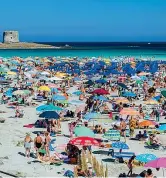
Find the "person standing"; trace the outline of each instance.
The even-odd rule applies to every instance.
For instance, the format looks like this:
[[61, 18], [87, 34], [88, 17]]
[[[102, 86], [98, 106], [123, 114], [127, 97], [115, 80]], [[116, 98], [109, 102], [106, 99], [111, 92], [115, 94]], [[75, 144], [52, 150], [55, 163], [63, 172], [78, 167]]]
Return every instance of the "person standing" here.
[[124, 139], [126, 143], [126, 128], [127, 126], [124, 120], [121, 118], [120, 121], [120, 126], [121, 136], [124, 136]]
[[42, 147], [43, 143], [43, 140], [41, 136], [40, 137], [40, 133], [37, 133], [37, 135], [34, 140], [34, 147], [36, 150], [37, 155], [38, 154], [38, 150]]
[[31, 143], [32, 141], [33, 143], [32, 137], [31, 139], [30, 134], [27, 134], [24, 140], [25, 156], [29, 158], [30, 157]]
[[48, 132], [45, 132], [45, 139], [44, 144], [46, 152], [46, 155], [49, 156], [50, 156], [49, 146], [50, 146], [51, 139]]
[[136, 156], [134, 154], [129, 160], [127, 165], [129, 169], [129, 171], [127, 175], [128, 176], [132, 176], [133, 170], [133, 163]]

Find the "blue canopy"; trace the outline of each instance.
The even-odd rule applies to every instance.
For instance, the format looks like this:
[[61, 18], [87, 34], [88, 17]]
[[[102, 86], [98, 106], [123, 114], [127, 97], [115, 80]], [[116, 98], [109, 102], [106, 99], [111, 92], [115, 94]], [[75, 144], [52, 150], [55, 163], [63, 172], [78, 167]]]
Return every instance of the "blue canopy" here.
[[136, 97], [136, 94], [132, 92], [126, 92], [122, 95], [125, 97]]
[[100, 83], [103, 84], [107, 83], [107, 81], [103, 79], [96, 80], [96, 83]]
[[47, 111], [43, 112], [43, 113], [39, 115], [39, 117], [49, 119], [59, 119], [60, 118], [58, 114], [54, 111]]
[[59, 95], [53, 95], [52, 99], [55, 100], [59, 100], [57, 101], [62, 100], [66, 100], [65, 96]]
[[94, 99], [96, 100], [107, 101], [107, 98], [103, 96], [95, 96]]

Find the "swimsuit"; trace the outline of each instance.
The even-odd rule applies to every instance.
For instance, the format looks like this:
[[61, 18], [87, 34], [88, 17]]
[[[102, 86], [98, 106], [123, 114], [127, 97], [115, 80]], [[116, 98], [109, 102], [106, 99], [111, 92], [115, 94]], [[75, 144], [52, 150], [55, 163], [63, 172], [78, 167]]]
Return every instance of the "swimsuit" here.
[[26, 149], [30, 149], [31, 147], [31, 143], [30, 142], [26, 142], [25, 141], [24, 146]]

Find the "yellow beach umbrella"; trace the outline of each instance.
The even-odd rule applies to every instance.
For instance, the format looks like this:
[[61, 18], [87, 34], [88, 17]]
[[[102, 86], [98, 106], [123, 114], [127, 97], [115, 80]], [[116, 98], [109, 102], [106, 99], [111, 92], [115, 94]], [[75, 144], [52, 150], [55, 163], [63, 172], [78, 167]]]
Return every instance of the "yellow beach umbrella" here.
[[9, 71], [8, 70], [7, 75], [17, 75], [16, 72]]
[[43, 91], [45, 91], [50, 92], [51, 91], [49, 87], [47, 86], [42, 86], [38, 88], [38, 90]]
[[155, 105], [160, 104], [155, 100], [147, 100], [149, 101], [145, 101], [144, 104], [151, 105]]

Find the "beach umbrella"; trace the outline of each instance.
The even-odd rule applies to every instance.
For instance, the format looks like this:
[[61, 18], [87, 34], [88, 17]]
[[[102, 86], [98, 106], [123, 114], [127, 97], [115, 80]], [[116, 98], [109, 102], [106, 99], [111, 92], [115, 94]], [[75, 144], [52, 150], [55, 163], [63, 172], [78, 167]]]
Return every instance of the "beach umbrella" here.
[[50, 75], [50, 73], [46, 71], [44, 71], [39, 74], [43, 75]]
[[118, 104], [121, 103], [130, 103], [128, 99], [126, 98], [120, 97], [122, 98], [118, 98], [114, 101]]
[[158, 96], [154, 96], [156, 97], [152, 98], [152, 100], [156, 100], [159, 101], [161, 97], [160, 95]]
[[48, 86], [50, 88], [57, 88], [57, 85], [52, 83], [49, 83]]
[[86, 104], [82, 101], [78, 100], [73, 100], [69, 101], [69, 104], [76, 105], [81, 105]]
[[136, 97], [136, 94], [132, 92], [126, 92], [122, 95], [125, 97]]
[[139, 154], [141, 155], [137, 155], [135, 159], [138, 161], [143, 162], [141, 163], [146, 163], [150, 161], [156, 160], [158, 158], [153, 154]]
[[0, 68], [0, 73], [6, 73], [7, 71], [5, 68], [1, 67]]
[[49, 87], [48, 86], [44, 86], [44, 85], [40, 87], [39, 86], [38, 90], [43, 91], [51, 92], [49, 91], [51, 91]]
[[90, 81], [85, 82], [85, 84], [90, 85], [94, 85], [95, 84], [92, 80], [88, 80]]
[[124, 108], [120, 111], [120, 115], [124, 115], [137, 116], [141, 114], [137, 111], [131, 108]]
[[147, 100], [149, 101], [145, 101], [144, 104], [151, 105], [155, 105], [160, 104], [155, 100]]
[[161, 91], [161, 93], [166, 99], [166, 90], [162, 90], [164, 91]]
[[78, 126], [74, 129], [74, 133], [76, 137], [84, 136], [93, 137], [95, 136], [94, 132], [90, 129], [84, 126]]
[[166, 131], [166, 124], [163, 124], [159, 126], [158, 130], [162, 131]]
[[131, 79], [134, 80], [141, 80], [141, 78], [140, 77], [135, 75], [136, 76], [132, 76]]
[[61, 95], [53, 95], [52, 98], [54, 100], [62, 101], [61, 100], [63, 101], [66, 100], [66, 97]]
[[32, 92], [28, 90], [17, 90], [13, 92], [13, 95], [25, 95], [23, 96], [28, 95]]
[[148, 120], [144, 120], [146, 121], [143, 121], [139, 123], [139, 127], [146, 127], [153, 126], [157, 125], [157, 123], [153, 121]]
[[17, 73], [15, 72], [9, 71], [8, 70], [7, 75], [17, 75]]
[[54, 93], [52, 92], [58, 93], [58, 89], [56, 88], [51, 88], [51, 92]]
[[11, 69], [12, 72], [19, 72], [19, 70], [17, 69]]
[[56, 77], [52, 77], [47, 79], [50, 81], [62, 81], [63, 79]]
[[82, 137], [78, 137], [73, 139], [69, 141], [70, 144], [75, 145], [90, 146], [99, 146], [100, 144], [97, 140], [91, 137], [88, 137], [84, 136]]
[[92, 92], [93, 94], [106, 95], [110, 93], [106, 90], [104, 89], [103, 89], [97, 89]]
[[107, 81], [103, 79], [96, 80], [96, 83], [100, 83], [103, 84], [107, 83]]
[[79, 96], [83, 93], [79, 90], [72, 93], [73, 94]]
[[102, 96], [96, 96], [92, 99], [104, 101], [108, 101], [108, 99], [106, 97]]
[[63, 109], [57, 106], [51, 105], [40, 105], [42, 106], [38, 106], [36, 109], [36, 111], [40, 111], [38, 112], [45, 111], [59, 111], [63, 110]]
[[121, 150], [124, 149], [129, 149], [129, 146], [124, 142], [117, 141], [119, 142], [114, 142], [111, 144], [112, 148], [116, 148]]
[[54, 111], [46, 111], [42, 113], [39, 115], [39, 117], [49, 119], [59, 119], [60, 118], [58, 114]]
[[99, 113], [92, 112], [94, 113], [88, 113], [84, 115], [84, 118], [87, 120], [100, 118], [103, 116]]
[[123, 83], [118, 83], [116, 84], [125, 89], [128, 89], [128, 87]]
[[146, 72], [142, 72], [137, 75], [142, 76], [150, 75], [151, 74]]
[[166, 157], [160, 157], [162, 158], [158, 158], [156, 159], [151, 161], [144, 165], [144, 167], [158, 168], [166, 168]]

